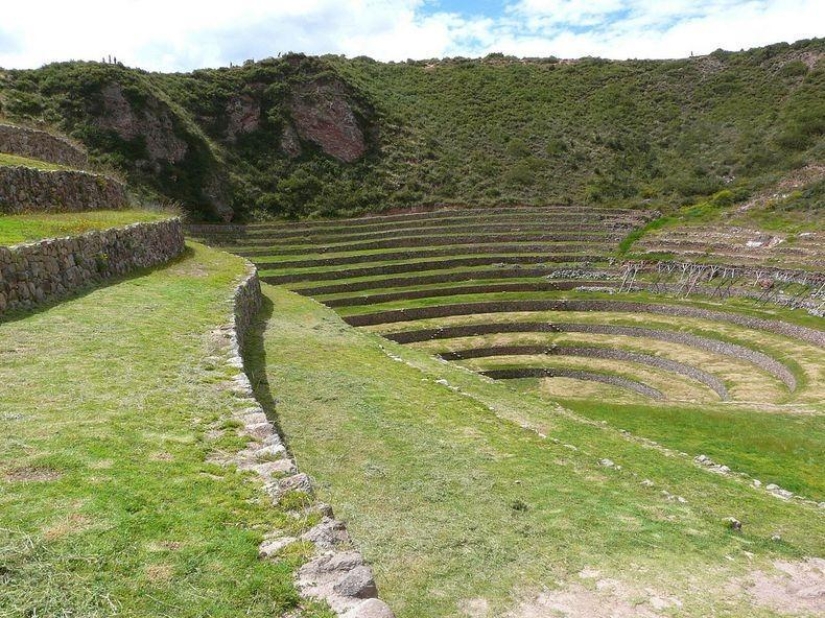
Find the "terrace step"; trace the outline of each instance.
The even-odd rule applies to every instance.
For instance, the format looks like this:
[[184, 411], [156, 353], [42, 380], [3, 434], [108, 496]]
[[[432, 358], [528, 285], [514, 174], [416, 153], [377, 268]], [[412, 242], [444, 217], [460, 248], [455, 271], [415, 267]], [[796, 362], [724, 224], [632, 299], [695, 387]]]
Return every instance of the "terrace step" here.
[[512, 267], [524, 264], [564, 264], [585, 265], [600, 261], [603, 256], [591, 255], [562, 255], [532, 256], [488, 256], [414, 262], [408, 262], [349, 269], [275, 275], [266, 275], [261, 278], [264, 282], [276, 285], [291, 283], [334, 280], [339, 281], [343, 279], [435, 270], [499, 264]]
[[579, 380], [598, 382], [627, 389], [655, 400], [665, 400], [664, 394], [660, 391], [643, 383], [618, 376], [594, 372], [577, 370], [546, 368], [532, 368], [528, 368], [488, 370], [480, 373], [485, 376], [497, 380], [503, 380], [533, 378], [548, 378], [561, 377]]

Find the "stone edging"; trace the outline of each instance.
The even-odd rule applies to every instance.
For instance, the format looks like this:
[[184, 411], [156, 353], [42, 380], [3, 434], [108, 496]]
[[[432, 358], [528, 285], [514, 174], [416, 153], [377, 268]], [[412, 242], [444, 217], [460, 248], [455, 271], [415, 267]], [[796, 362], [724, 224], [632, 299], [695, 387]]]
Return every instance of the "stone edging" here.
[[164, 263], [178, 256], [184, 251], [185, 243], [180, 219], [176, 218], [152, 223], [136, 223], [123, 227], [91, 232], [77, 236], [52, 239], [0, 248], [0, 316], [11, 310], [30, 309], [47, 302], [67, 296], [107, 279], [126, 274], [134, 270]]
[[729, 323], [748, 328], [767, 331], [806, 342], [825, 349], [825, 331], [797, 325], [779, 320], [754, 317], [736, 313], [685, 305], [603, 300], [582, 301], [578, 300], [502, 300], [496, 301], [447, 304], [405, 309], [397, 309], [347, 316], [343, 319], [351, 326], [372, 326], [426, 319], [485, 313], [540, 312], [560, 311], [585, 312], [612, 312], [645, 313], [677, 316]]
[[623, 349], [592, 346], [536, 345], [501, 345], [496, 346], [469, 348], [439, 353], [439, 357], [447, 361], [459, 361], [472, 358], [483, 358], [499, 356], [568, 356], [586, 358], [614, 360], [624, 363], [632, 363], [645, 365], [691, 378], [703, 384], [712, 390], [724, 401], [729, 400], [729, 394], [723, 382], [716, 377], [692, 365], [653, 355]]
[[483, 371], [479, 374], [495, 380], [502, 380], [532, 378], [551, 378], [558, 377], [597, 382], [628, 389], [655, 400], [664, 400], [665, 396], [662, 392], [644, 383], [611, 374], [578, 370], [546, 368], [538, 368], [524, 367], [526, 368], [504, 369]]
[[797, 380], [790, 370], [779, 361], [763, 353], [744, 346], [724, 341], [695, 335], [682, 331], [673, 331], [640, 327], [604, 324], [544, 322], [493, 322], [460, 326], [448, 326], [437, 328], [382, 333], [383, 337], [401, 344], [406, 344], [427, 341], [510, 333], [575, 333], [613, 335], [654, 339], [684, 345], [716, 354], [724, 355], [751, 363], [782, 381], [791, 393], [797, 389]]
[[16, 125], [0, 123], [0, 152], [9, 153], [15, 155], [49, 162], [76, 168], [82, 168], [88, 165], [88, 155], [84, 149], [65, 138], [54, 135], [44, 131]]
[[301, 567], [297, 574], [296, 585], [303, 598], [326, 601], [341, 618], [395, 618], [391, 609], [379, 598], [372, 571], [352, 543], [344, 523], [334, 517], [331, 507], [318, 501], [313, 492], [311, 478], [298, 471], [296, 464], [254, 394], [250, 380], [245, 371], [242, 353], [244, 340], [263, 302], [257, 269], [248, 263], [248, 273], [235, 290], [231, 323], [218, 334], [228, 342], [229, 352], [228, 364], [239, 372], [232, 378], [231, 389], [241, 404], [232, 415], [241, 425], [239, 434], [250, 439], [245, 449], [219, 462], [255, 473], [273, 504], [278, 505], [289, 499], [290, 504], [301, 504], [289, 510], [297, 516], [304, 516], [313, 512], [321, 515], [321, 521], [298, 537], [288, 537], [277, 531], [267, 534], [259, 549], [260, 559], [273, 559], [285, 548], [298, 541], [314, 545], [314, 557]]
[[128, 199], [125, 185], [115, 179], [83, 171], [73, 170], [63, 170], [47, 171], [18, 166], [4, 167], [0, 168], [0, 214], [18, 214], [30, 212], [80, 212], [98, 210], [116, 210], [126, 208], [128, 204]]

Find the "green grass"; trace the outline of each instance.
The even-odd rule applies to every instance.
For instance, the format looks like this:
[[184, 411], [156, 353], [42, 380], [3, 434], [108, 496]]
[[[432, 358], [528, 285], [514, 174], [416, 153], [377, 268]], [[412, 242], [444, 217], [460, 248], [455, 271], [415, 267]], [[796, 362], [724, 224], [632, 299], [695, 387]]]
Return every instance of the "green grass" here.
[[[260, 321], [261, 337], [248, 344], [254, 381], [263, 400], [279, 399], [274, 410], [300, 466], [316, 479], [320, 496], [333, 504], [376, 571], [379, 588], [401, 618], [463, 616], [463, 602], [482, 597], [490, 603], [491, 615], [499, 615], [541, 590], [569, 586], [583, 567], [598, 568], [604, 575], [679, 597], [685, 603], [680, 616], [772, 616], [770, 611], [755, 608], [727, 588], [730, 578], [776, 558], [823, 554], [825, 523], [814, 508], [780, 501], [737, 480], [718, 477], [697, 468], [688, 458], [667, 457], [621, 436], [616, 430], [563, 413], [536, 396], [515, 391], [420, 352], [347, 327], [332, 311], [285, 290], [264, 285], [269, 302]], [[723, 519], [732, 515], [747, 523], [742, 537], [728, 533]], [[622, 470], [607, 470], [597, 464], [605, 456], [623, 465]], [[660, 490], [684, 497], [685, 503], [665, 499]], [[777, 532], [784, 536], [781, 545], [768, 540]], [[652, 490], [640, 484], [647, 477], [657, 484]], [[436, 382], [442, 378], [459, 390], [455, 392]], [[384, 350], [403, 360], [393, 361]]]
[[260, 489], [246, 475], [205, 461], [215, 449], [238, 450], [244, 442], [229, 432], [214, 435], [210, 430], [232, 427], [223, 420], [241, 403], [220, 385], [230, 371], [210, 356], [219, 353], [209, 333], [228, 321], [234, 284], [245, 270], [242, 261], [195, 244], [184, 258], [166, 267], [143, 273], [37, 312], [7, 316], [0, 326], [0, 498], [0, 616], [176, 616], [279, 616], [294, 610], [301, 616], [330, 616], [320, 610], [298, 611], [299, 600], [293, 587], [293, 571], [303, 558], [296, 554], [279, 562], [258, 560], [257, 547], [266, 531], [282, 528], [295, 534], [304, 523], [268, 506]]
[[158, 221], [169, 218], [173, 213], [142, 210], [120, 210], [116, 211], [94, 211], [79, 213], [0, 215], [0, 245], [10, 245], [49, 238], [78, 235], [86, 232], [124, 226], [132, 223]]
[[674, 405], [663, 406], [627, 405], [592, 401], [560, 400], [563, 405], [589, 418], [607, 421], [614, 427], [628, 430], [635, 434], [647, 437], [673, 449], [687, 452], [694, 456], [705, 454], [715, 461], [768, 483], [774, 483], [818, 501], [825, 501], [825, 476], [821, 473], [825, 466], [825, 414], [805, 415], [782, 413], [761, 413], [753, 410], [718, 406], [697, 407]]
[[35, 159], [28, 158], [4, 153], [0, 153], [0, 167], [26, 167], [44, 171], [57, 171], [70, 169], [68, 167]]

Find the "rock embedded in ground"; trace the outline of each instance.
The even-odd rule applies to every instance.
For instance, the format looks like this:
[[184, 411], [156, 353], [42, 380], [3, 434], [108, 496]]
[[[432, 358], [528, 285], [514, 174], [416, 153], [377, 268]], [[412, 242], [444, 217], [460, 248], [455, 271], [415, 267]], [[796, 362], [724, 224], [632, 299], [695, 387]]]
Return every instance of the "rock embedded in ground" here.
[[377, 596], [377, 589], [371, 569], [369, 567], [361, 565], [354, 568], [333, 587], [334, 592], [346, 597], [367, 598], [371, 598]]
[[344, 614], [343, 618], [395, 618], [394, 614], [387, 604], [378, 599], [368, 599]]

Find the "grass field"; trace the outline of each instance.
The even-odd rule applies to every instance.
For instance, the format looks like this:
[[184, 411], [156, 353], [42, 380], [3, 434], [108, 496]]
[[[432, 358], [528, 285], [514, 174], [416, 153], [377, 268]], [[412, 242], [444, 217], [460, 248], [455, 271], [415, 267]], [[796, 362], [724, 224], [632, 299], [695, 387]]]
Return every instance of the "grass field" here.
[[[532, 393], [516, 390], [371, 334], [350, 329], [328, 309], [284, 290], [265, 286], [270, 306], [261, 323], [262, 338], [251, 345], [259, 389], [278, 395], [275, 412], [301, 467], [318, 479], [319, 491], [348, 522], [358, 545], [375, 567], [381, 592], [401, 617], [432, 616], [502, 615], [543, 592], [581, 594], [581, 603], [626, 603], [652, 611], [653, 597], [679, 600], [681, 616], [774, 616], [771, 608], [754, 606], [744, 588], [731, 595], [730, 590], [776, 560], [823, 554], [824, 519], [815, 506], [782, 501], [736, 477], [722, 477], [701, 469], [687, 456], [668, 456], [607, 426], [561, 410]], [[764, 476], [770, 453], [746, 466], [746, 472], [779, 482], [794, 478], [813, 495], [823, 489], [813, 472], [821, 463], [822, 416], [805, 417], [806, 428], [818, 436], [803, 445], [808, 473], [796, 474], [793, 429], [774, 432], [775, 447], [785, 455], [769, 462], [776, 474]], [[672, 438], [674, 448], [703, 442], [703, 433], [686, 424], [682, 435]], [[742, 454], [757, 444], [758, 423], [752, 432], [729, 446]], [[613, 594], [581, 575], [598, 570], [600, 578], [618, 581]], [[730, 532], [724, 520], [730, 516], [746, 522], [743, 535]], [[782, 424], [778, 417], [757, 416], [768, 420], [760, 429]], [[605, 457], [623, 468], [600, 466]]]
[[239, 450], [245, 443], [235, 436], [229, 415], [239, 404], [224, 385], [230, 375], [209, 332], [229, 321], [233, 287], [245, 271], [241, 259], [194, 244], [185, 257], [166, 267], [142, 273], [34, 313], [6, 316], [0, 327], [0, 533], [0, 616], [39, 616], [279, 616], [291, 611], [303, 617], [329, 617], [323, 610], [307, 608], [302, 614], [293, 584], [293, 570], [304, 559], [299, 550], [277, 562], [260, 561], [256, 553], [265, 532], [279, 529], [299, 533], [305, 523], [269, 506], [261, 491], [242, 474], [206, 461], [217, 450]]
[[[817, 561], [825, 557], [825, 337], [818, 317], [745, 299], [674, 298], [644, 290], [617, 293], [616, 243], [595, 246], [595, 262], [571, 262], [554, 251], [495, 254], [501, 243], [480, 246], [469, 262], [443, 233], [447, 254], [437, 261], [399, 255], [396, 247], [327, 253], [329, 229], [380, 230], [404, 216], [330, 224], [277, 224], [255, 241], [256, 258], [293, 289], [264, 285], [265, 305], [244, 352], [256, 395], [280, 429], [301, 470], [311, 475], [319, 499], [331, 504], [375, 572], [380, 593], [401, 618], [665, 618], [821, 616], [825, 572]], [[257, 559], [258, 543], [273, 529], [294, 537], [316, 521], [271, 508], [262, 491], [243, 474], [209, 462], [211, 454], [243, 448], [230, 415], [240, 403], [226, 387], [230, 374], [210, 333], [228, 319], [232, 290], [245, 268], [237, 258], [193, 243], [184, 259], [33, 313], [12, 315], [0, 325], [0, 381], [4, 386], [0, 423], [0, 615], [331, 617], [326, 609], [301, 602], [293, 586], [295, 571], [307, 557], [300, 542], [268, 562]], [[494, 380], [479, 374], [502, 369], [561, 371], [559, 378]], [[302, 254], [278, 253], [280, 232], [304, 234]]]
[[[632, 293], [625, 290], [616, 262], [621, 234], [594, 242], [600, 230], [627, 234], [640, 220], [587, 220], [584, 212], [566, 208], [542, 219], [536, 209], [497, 212], [446, 211], [323, 223], [274, 223], [217, 231], [209, 238], [258, 262], [265, 280], [284, 287], [264, 287], [271, 304], [250, 351], [260, 396], [269, 402], [301, 467], [316, 478], [322, 498], [334, 504], [377, 573], [381, 593], [401, 617], [776, 616], [789, 607], [815, 614], [821, 607], [799, 601], [781, 564], [810, 565], [807, 559], [824, 555], [816, 530], [825, 524], [819, 504], [825, 500], [820, 471], [825, 465], [825, 344], [821, 318], [744, 298], [676, 297], [651, 291], [642, 277]], [[563, 377], [493, 381], [479, 374], [504, 370], [517, 375], [549, 371]], [[550, 239], [564, 228], [564, 242], [512, 245], [532, 237]], [[741, 535], [727, 527], [730, 516], [744, 523]], [[773, 595], [768, 601], [759, 590], [766, 580]], [[472, 223], [477, 237], [457, 237]], [[499, 226], [514, 232], [485, 235]]]
[[132, 223], [157, 221], [168, 218], [173, 214], [166, 212], [130, 209], [113, 211], [93, 211], [80, 213], [0, 215], [0, 245], [9, 245], [40, 240], [46, 238], [77, 235], [90, 231], [128, 225]]
[[43, 171], [55, 171], [64, 170], [69, 168], [61, 165], [47, 162], [37, 159], [33, 159], [4, 153], [0, 153], [0, 166], [11, 167], [27, 167]]

